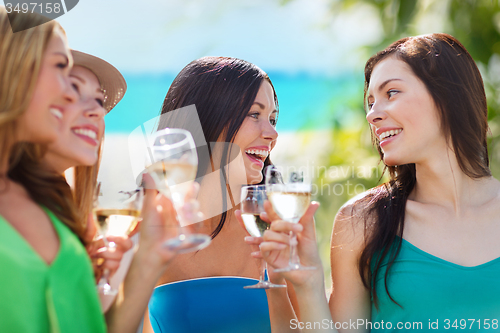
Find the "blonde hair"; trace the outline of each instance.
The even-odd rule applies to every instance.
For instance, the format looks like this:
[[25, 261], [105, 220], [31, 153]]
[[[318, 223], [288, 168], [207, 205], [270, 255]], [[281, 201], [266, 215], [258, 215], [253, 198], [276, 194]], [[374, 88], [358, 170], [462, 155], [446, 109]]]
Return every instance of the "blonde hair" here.
[[39, 14], [24, 14], [20, 15], [16, 13], [7, 14], [5, 7], [0, 6], [0, 62], [2, 69], [0, 77], [0, 165], [5, 166], [9, 158], [16, 139], [17, 128], [16, 120], [24, 113], [32, 99], [40, 70], [44, 52], [55, 29], [60, 26], [57, 22], [53, 21], [25, 30], [13, 33], [13, 27], [19, 30], [48, 20]]
[[92, 212], [94, 200], [94, 194], [96, 189], [98, 172], [102, 153], [103, 137], [98, 152], [98, 159], [95, 165], [89, 166], [76, 166], [74, 169], [74, 180], [75, 180], [73, 192], [75, 202], [79, 210], [79, 218], [87, 229], [88, 228], [87, 223], [89, 214]]
[[55, 173], [42, 165], [41, 160], [46, 150], [46, 146], [30, 143], [23, 143], [17, 142], [17, 120], [27, 109], [33, 97], [42, 64], [44, 53], [55, 30], [65, 31], [56, 21], [49, 21], [43, 16], [36, 14], [19, 14], [14, 12], [8, 15], [5, 8], [0, 5], [0, 63], [2, 67], [0, 74], [0, 167], [8, 166], [7, 172], [9, 178], [20, 183], [28, 192], [32, 200], [49, 209], [78, 236], [82, 239], [85, 229], [78, 219], [78, 211], [75, 205], [70, 187], [62, 176]]

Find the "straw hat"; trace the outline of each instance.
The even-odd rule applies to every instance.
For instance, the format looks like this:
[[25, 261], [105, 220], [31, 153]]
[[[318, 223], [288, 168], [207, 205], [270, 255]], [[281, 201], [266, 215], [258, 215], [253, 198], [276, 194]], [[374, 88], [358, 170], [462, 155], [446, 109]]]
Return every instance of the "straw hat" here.
[[107, 110], [108, 114], [123, 97], [127, 88], [126, 81], [118, 70], [113, 66], [107, 62], [97, 57], [75, 50], [71, 50], [74, 61], [74, 66], [82, 66], [92, 71], [97, 77], [99, 81], [105, 97], [104, 104], [104, 108]]

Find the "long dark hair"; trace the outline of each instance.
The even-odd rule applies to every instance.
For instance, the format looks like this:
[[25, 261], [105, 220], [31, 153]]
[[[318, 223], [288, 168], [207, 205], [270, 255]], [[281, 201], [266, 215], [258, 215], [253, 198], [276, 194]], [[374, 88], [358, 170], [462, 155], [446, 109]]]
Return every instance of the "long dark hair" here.
[[[469, 177], [476, 178], [491, 176], [487, 147], [487, 106], [483, 82], [479, 71], [473, 59], [461, 43], [453, 37], [447, 34], [436, 33], [428, 35], [400, 39], [368, 60], [365, 67], [365, 99], [373, 70], [378, 63], [388, 57], [394, 57], [408, 64], [414, 73], [424, 84], [436, 104], [443, 132], [456, 157], [461, 170]], [[378, 308], [378, 300], [375, 283], [385, 261], [388, 262], [384, 280], [385, 289], [391, 300], [397, 303], [389, 294], [387, 280], [390, 269], [400, 250], [404, 226], [406, 202], [416, 183], [415, 163], [397, 166], [386, 166], [390, 177], [388, 182], [372, 190], [363, 200], [370, 203], [365, 219], [366, 226], [370, 217], [378, 222], [368, 230], [366, 237], [366, 245], [361, 254], [358, 269], [365, 287], [370, 289], [374, 303]], [[384, 155], [377, 138], [372, 132], [372, 140], [383, 160]]]
[[[272, 83], [267, 74], [255, 65], [241, 59], [226, 57], [204, 57], [193, 61], [183, 68], [174, 80], [167, 93], [161, 111], [162, 115], [187, 106], [195, 105], [202, 129], [204, 138], [207, 144], [209, 158], [200, 158], [203, 153], [202, 149], [198, 149], [199, 162], [197, 178], [203, 176], [208, 168], [212, 155], [210, 143], [219, 141], [228, 142], [233, 142], [255, 99], [262, 82], [266, 81], [271, 84], [274, 94], [274, 101], [278, 109], [278, 101]], [[219, 169], [221, 178], [222, 202], [222, 214], [218, 226], [211, 233], [212, 238], [216, 237], [222, 229], [227, 217], [226, 191], [231, 191], [226, 185], [227, 176], [223, 167], [231, 160], [231, 151], [225, 150], [222, 155]], [[160, 118], [158, 129], [169, 127], [180, 127], [189, 128], [189, 124], [172, 126], [170, 118]], [[265, 166], [270, 165], [269, 156], [265, 162]]]

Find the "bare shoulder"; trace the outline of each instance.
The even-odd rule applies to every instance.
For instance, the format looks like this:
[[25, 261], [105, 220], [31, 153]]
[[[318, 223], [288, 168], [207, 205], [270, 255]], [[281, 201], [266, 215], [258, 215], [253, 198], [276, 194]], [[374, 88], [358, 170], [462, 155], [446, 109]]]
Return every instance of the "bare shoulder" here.
[[369, 320], [371, 311], [370, 300], [370, 291], [365, 286], [361, 278], [359, 270], [359, 261], [366, 243], [365, 239], [372, 223], [369, 219], [369, 212], [371, 204], [372, 189], [352, 199], [342, 206], [335, 218], [331, 241], [330, 255], [331, 265], [332, 292], [330, 296], [329, 305], [332, 317], [335, 321], [342, 322], [346, 322], [355, 321], [360, 319]]
[[368, 233], [375, 222], [370, 214], [371, 204], [371, 198], [373, 195], [373, 190], [368, 190], [351, 199], [340, 208], [335, 218], [332, 234], [332, 246], [338, 245], [339, 246], [349, 245], [349, 244], [359, 246], [362, 242], [363, 244], [367, 231]]

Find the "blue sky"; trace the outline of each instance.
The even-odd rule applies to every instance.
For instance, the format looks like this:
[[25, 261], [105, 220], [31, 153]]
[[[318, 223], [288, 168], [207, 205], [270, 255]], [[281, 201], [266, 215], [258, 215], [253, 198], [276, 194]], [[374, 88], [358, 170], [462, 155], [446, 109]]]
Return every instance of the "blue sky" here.
[[340, 15], [329, 13], [328, 0], [295, 0], [281, 6], [278, 0], [142, 0], [138, 1], [118, 0], [81, 0], [77, 6], [58, 20], [67, 32], [71, 47], [103, 58], [125, 72], [167, 72], [176, 73], [192, 60], [207, 55], [218, 55], [238, 57], [254, 63], [267, 71], [321, 73], [331, 75], [361, 66], [367, 55], [358, 50], [360, 46], [378, 42], [381, 30], [380, 22], [369, 7], [357, 7]]
[[291, 131], [314, 127], [328, 128], [332, 124], [328, 106], [333, 98], [341, 98], [346, 93], [344, 88], [346, 80], [357, 80], [362, 90], [362, 74], [364, 63], [368, 56], [361, 46], [377, 43], [381, 35], [380, 21], [371, 7], [356, 7], [341, 13], [331, 13], [328, 0], [294, 0], [282, 6], [279, 0], [145, 0], [138, 1], [98, 0], [80, 0], [77, 6], [58, 19], [66, 31], [70, 47], [101, 57], [117, 67], [124, 75], [128, 83], [128, 90], [123, 100], [107, 118], [106, 133], [127, 133], [141, 123], [158, 115], [161, 103], [172, 80], [183, 67], [193, 60], [207, 55], [239, 57], [257, 65], [270, 74], [279, 97], [282, 112], [278, 126], [279, 131]]

